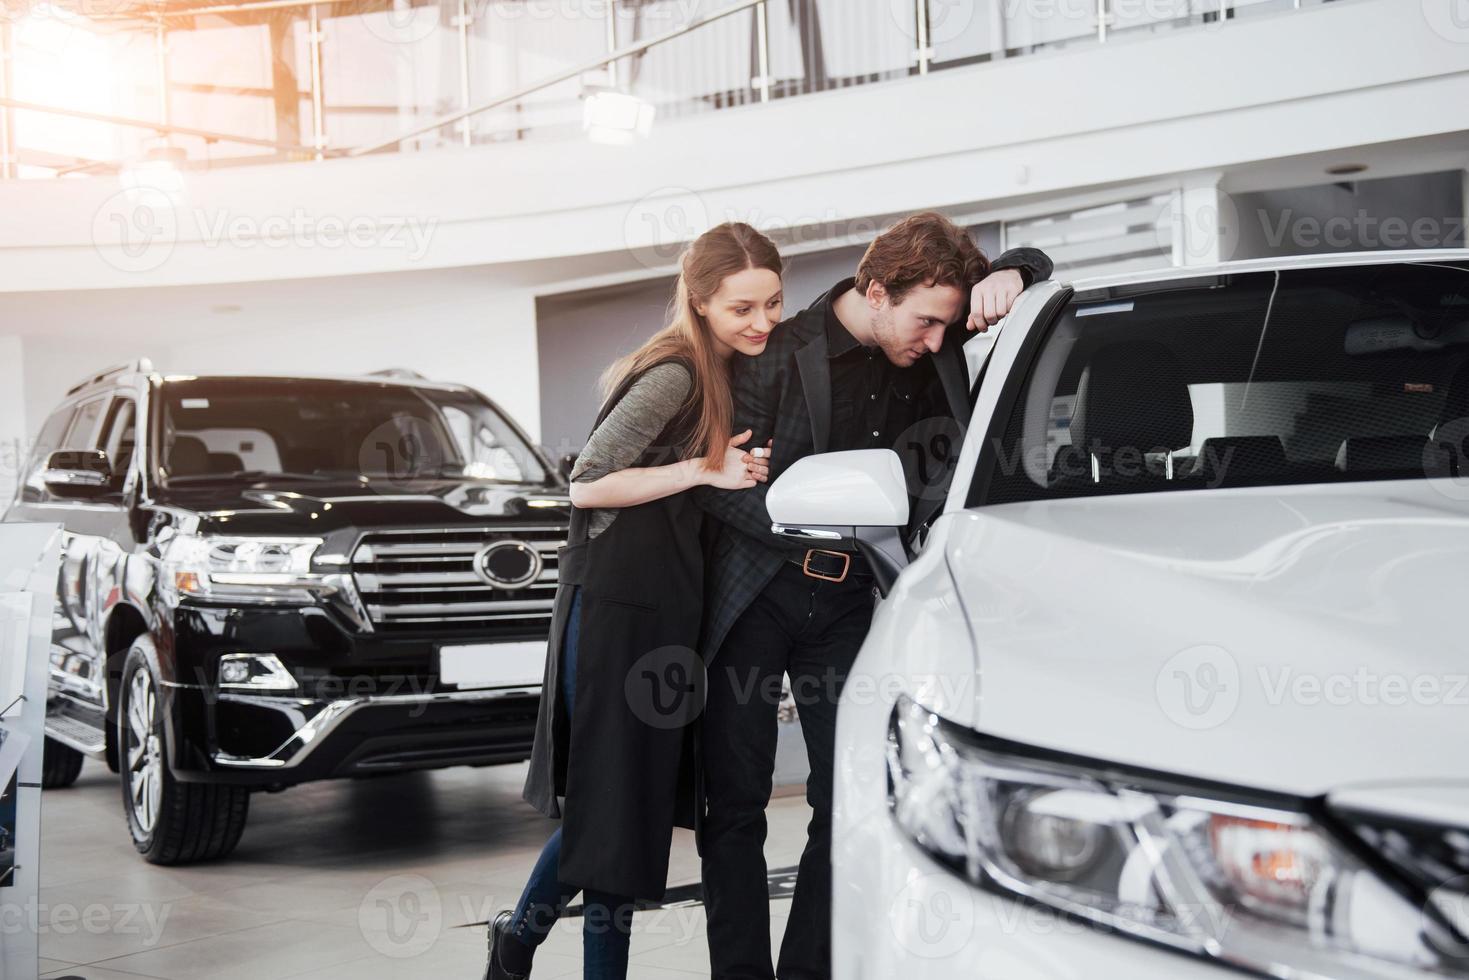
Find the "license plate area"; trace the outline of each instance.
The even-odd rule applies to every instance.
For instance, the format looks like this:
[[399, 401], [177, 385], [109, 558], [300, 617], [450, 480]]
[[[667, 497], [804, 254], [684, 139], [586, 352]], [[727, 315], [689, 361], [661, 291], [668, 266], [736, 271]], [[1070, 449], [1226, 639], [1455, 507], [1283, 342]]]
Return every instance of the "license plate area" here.
[[539, 686], [542, 682], [548, 644], [546, 640], [513, 642], [445, 645], [439, 648], [439, 678], [442, 685], [461, 689], [472, 689]]

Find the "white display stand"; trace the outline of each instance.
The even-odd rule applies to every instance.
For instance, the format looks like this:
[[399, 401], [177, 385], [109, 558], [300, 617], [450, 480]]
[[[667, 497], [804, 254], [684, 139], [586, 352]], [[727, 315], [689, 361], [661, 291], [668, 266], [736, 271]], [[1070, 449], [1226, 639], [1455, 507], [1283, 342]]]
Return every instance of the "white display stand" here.
[[33, 980], [39, 973], [38, 936], [32, 911], [39, 906], [39, 877], [41, 781], [49, 655], [61, 540], [61, 526], [57, 524], [0, 524], [0, 794], [13, 791], [14, 797], [0, 801], [0, 812], [6, 823], [14, 802], [14, 825], [5, 827], [14, 856], [0, 863], [0, 908], [8, 913], [0, 918], [0, 980]]

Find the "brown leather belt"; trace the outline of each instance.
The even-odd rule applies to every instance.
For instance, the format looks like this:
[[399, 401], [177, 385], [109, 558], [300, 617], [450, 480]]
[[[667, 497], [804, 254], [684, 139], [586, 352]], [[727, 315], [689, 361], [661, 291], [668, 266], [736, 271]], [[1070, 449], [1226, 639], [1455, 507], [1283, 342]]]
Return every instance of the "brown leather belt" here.
[[839, 583], [845, 581], [850, 573], [854, 579], [870, 578], [870, 573], [853, 569], [853, 553], [823, 549], [809, 549], [801, 559], [794, 558], [788, 559], [791, 563], [801, 568], [804, 574], [815, 579]]

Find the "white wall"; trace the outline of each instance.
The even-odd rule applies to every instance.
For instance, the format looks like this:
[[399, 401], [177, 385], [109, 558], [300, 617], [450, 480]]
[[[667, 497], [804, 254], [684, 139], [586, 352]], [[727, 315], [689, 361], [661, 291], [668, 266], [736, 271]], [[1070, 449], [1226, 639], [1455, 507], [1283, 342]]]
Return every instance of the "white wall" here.
[[30, 445], [25, 406], [25, 374], [21, 338], [0, 336], [0, 511], [6, 506], [14, 493], [25, 450]]
[[[145, 356], [163, 373], [287, 373], [350, 374], [403, 366], [437, 379], [471, 384], [496, 400], [535, 436], [539, 433], [539, 409], [534, 299], [530, 286], [485, 270], [469, 269], [440, 272], [400, 273], [291, 282], [86, 292], [13, 294], [0, 303], [9, 315], [2, 322], [28, 334], [0, 338], [0, 386], [11, 371], [16, 385], [0, 388], [0, 439], [13, 428], [28, 444], [66, 389], [91, 372]], [[24, 393], [12, 402], [4, 399], [11, 391]]]

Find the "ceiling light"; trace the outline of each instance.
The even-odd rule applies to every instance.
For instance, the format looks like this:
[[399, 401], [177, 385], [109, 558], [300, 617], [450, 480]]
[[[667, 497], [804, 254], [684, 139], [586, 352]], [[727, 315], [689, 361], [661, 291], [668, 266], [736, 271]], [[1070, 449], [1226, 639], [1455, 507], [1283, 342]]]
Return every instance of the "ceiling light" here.
[[610, 90], [590, 90], [584, 96], [583, 127], [591, 141], [619, 145], [625, 145], [650, 132], [656, 111], [653, 105], [635, 96]]

